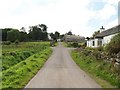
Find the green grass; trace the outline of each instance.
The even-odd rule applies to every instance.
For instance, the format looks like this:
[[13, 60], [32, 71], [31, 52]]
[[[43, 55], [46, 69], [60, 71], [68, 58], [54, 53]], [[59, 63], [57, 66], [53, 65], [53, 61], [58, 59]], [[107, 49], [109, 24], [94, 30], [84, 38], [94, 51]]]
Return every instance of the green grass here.
[[[119, 79], [119, 75], [113, 72], [111, 72], [110, 67], [111, 67], [109, 63], [106, 63], [101, 60], [96, 60], [96, 58], [92, 56], [87, 56], [85, 55], [81, 52], [76, 51], [72, 51], [71, 55], [73, 59], [76, 63], [77, 65], [78, 63], [78, 66], [88, 73], [95, 79], [96, 79], [99, 84], [103, 87], [105, 88], [109, 88], [113, 86], [114, 87], [119, 87], [120, 85]], [[105, 84], [102, 83], [104, 82]]]
[[54, 42], [56, 43], [53, 45], [58, 46], [58, 42]]
[[62, 45], [66, 47], [68, 47], [68, 44], [64, 42], [62, 42]]
[[50, 55], [52, 51], [52, 49], [50, 47], [50, 42], [23, 42], [21, 43], [20, 43], [16, 46], [15, 44], [7, 45], [3, 45], [2, 48], [2, 56], [0, 58], [0, 63], [1, 61], [0, 65], [2, 62], [2, 72], [0, 72], [0, 78], [2, 78], [2, 81], [0, 81], [0, 87], [9, 89], [12, 88], [23, 88], [29, 81], [38, 71], [44, 64], [46, 60], [47, 60]]
[[40, 45], [45, 46], [43, 45], [48, 46], [49, 46], [50, 42], [22, 42], [20, 43], [16, 46], [15, 44], [7, 45], [2, 45], [2, 54], [5, 54], [3, 53], [14, 51], [15, 52], [16, 51], [21, 52], [19, 51], [31, 50], [32, 48], [36, 49], [35, 48], [37, 49]]
[[37, 72], [44, 64], [47, 59], [50, 55], [52, 51], [51, 48], [46, 48], [46, 49], [39, 53], [33, 55], [26, 59], [27, 60], [22, 61], [19, 63], [2, 72], [2, 82], [1, 81], [0, 83], [2, 83], [2, 89], [3, 88], [23, 88], [29, 81]]
[[41, 51], [43, 50], [48, 47], [49, 47], [49, 43], [47, 42], [25, 42], [27, 43], [23, 42], [25, 43], [21, 43], [18, 45], [17, 46], [13, 44], [14, 45], [3, 45], [2, 48], [3, 46], [2, 50], [3, 48], [2, 53], [2, 58], [1, 56], [2, 60], [1, 58], [2, 62], [2, 69], [3, 71], [8, 69], [12, 66], [26, 59], [30, 56], [39, 52], [43, 52]]
[[79, 43], [75, 42], [77, 43], [71, 42], [62, 42], [63, 46], [68, 47], [76, 48], [81, 46], [85, 44], [81, 42], [82, 43]]

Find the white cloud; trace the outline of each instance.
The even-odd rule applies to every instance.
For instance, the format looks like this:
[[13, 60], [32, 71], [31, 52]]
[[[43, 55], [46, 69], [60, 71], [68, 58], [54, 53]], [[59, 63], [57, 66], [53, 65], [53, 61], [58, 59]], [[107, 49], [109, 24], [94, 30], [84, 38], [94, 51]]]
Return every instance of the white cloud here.
[[103, 20], [107, 20], [108, 19], [112, 16], [117, 14], [117, 12], [114, 6], [110, 5], [111, 4], [106, 4], [102, 10], [98, 11], [96, 16], [101, 19]]
[[[0, 28], [3, 27], [11, 27], [20, 29], [23, 26], [27, 28], [28, 27], [32, 25], [41, 24], [43, 23], [47, 25], [48, 27], [48, 31], [51, 32], [58, 31], [61, 33], [65, 33], [69, 31], [70, 29], [75, 34], [85, 36], [91, 36], [95, 29], [98, 29], [95, 27], [87, 26], [88, 21], [92, 18], [95, 18], [103, 20], [103, 21], [110, 18], [111, 16], [116, 14], [116, 11], [113, 5], [107, 3], [102, 10], [96, 12], [88, 10], [87, 5], [94, 0], [52, 0], [52, 2], [49, 1], [51, 0], [44, 0], [44, 2], [39, 1], [35, 0], [9, 0], [11, 1], [5, 0], [0, 0], [0, 10], [2, 14], [0, 16]], [[109, 0], [105, 1], [108, 2], [108, 1]]]
[[106, 30], [115, 26], [118, 25], [118, 19], [116, 19], [111, 22], [105, 25], [105, 28]]
[[118, 4], [119, 0], [102, 0], [105, 2], [109, 4], [116, 5]]

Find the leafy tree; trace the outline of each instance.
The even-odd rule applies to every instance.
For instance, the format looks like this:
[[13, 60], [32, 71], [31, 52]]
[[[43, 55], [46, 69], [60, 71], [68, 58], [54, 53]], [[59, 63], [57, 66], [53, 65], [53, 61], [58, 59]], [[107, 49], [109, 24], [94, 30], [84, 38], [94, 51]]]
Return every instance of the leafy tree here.
[[92, 36], [93, 36], [93, 38], [100, 33], [99, 29], [98, 31], [95, 31]]
[[91, 38], [87, 37], [85, 38], [88, 40]]
[[7, 32], [13, 29], [11, 28], [6, 28], [4, 29], [0, 29], [0, 32], [2, 32], [2, 41], [6, 41], [7, 39]]
[[36, 26], [32, 26], [32, 29], [30, 33], [32, 38], [32, 40], [41, 40], [42, 38], [41, 39], [42, 35], [41, 32], [42, 34], [41, 28], [40, 28]]
[[41, 29], [43, 32], [47, 32], [47, 26], [45, 24], [41, 24], [39, 25]]
[[40, 24], [42, 25], [30, 26], [29, 34], [29, 38], [33, 40], [48, 40], [47, 26], [44, 24]]
[[28, 36], [26, 32], [19, 32], [20, 34], [20, 41], [27, 41], [28, 40]]
[[61, 39], [65, 36], [64, 35], [65, 34], [60, 35], [60, 39]]
[[72, 35], [72, 32], [70, 31], [66, 34], [68, 35]]
[[26, 31], [25, 27], [23, 27], [19, 30], [22, 32], [26, 32]]
[[50, 33], [51, 38], [54, 39], [54, 34], [52, 33]]
[[7, 40], [13, 42], [16, 40], [20, 40], [20, 34], [18, 30], [16, 29], [14, 29], [7, 32]]
[[48, 33], [47, 32], [43, 32], [42, 35], [42, 40], [48, 40]]
[[56, 30], [55, 35], [56, 39], [59, 39], [60, 35], [61, 34], [57, 31]]

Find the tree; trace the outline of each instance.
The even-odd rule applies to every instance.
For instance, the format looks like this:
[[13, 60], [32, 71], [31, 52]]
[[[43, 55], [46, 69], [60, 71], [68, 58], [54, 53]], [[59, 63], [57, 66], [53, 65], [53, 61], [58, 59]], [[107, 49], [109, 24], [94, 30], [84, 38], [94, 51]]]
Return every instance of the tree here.
[[72, 35], [72, 32], [70, 31], [66, 34], [68, 35]]
[[41, 29], [43, 32], [47, 32], [47, 26], [45, 24], [41, 24], [39, 25]]
[[50, 33], [51, 38], [54, 40], [56, 39], [54, 34], [52, 33]]
[[19, 32], [20, 34], [20, 41], [24, 41], [28, 40], [28, 36], [26, 32]]
[[100, 30], [96, 31], [95, 31], [92, 36], [93, 38], [100, 33]]
[[30, 34], [32, 40], [41, 40], [42, 39], [42, 35], [41, 32], [42, 34], [41, 28], [40, 28], [36, 26], [31, 26], [31, 28], [29, 29], [31, 29], [29, 34]]
[[60, 39], [61, 39], [65, 36], [64, 35], [65, 34], [60, 35]]
[[25, 27], [23, 27], [19, 30], [22, 32], [26, 32], [26, 31]]
[[88, 40], [91, 38], [87, 37], [85, 38]]
[[44, 24], [39, 25], [41, 24], [34, 26], [30, 26], [29, 34], [29, 38], [33, 40], [48, 40], [47, 26]]
[[60, 35], [61, 34], [57, 31], [56, 30], [55, 35], [56, 39], [59, 39]]
[[16, 29], [14, 29], [7, 32], [7, 40], [13, 42], [16, 40], [20, 40], [20, 34], [18, 30]]
[[7, 39], [7, 32], [13, 29], [11, 28], [6, 28], [4, 29], [0, 29], [0, 32], [2, 32], [2, 41], [6, 41]]

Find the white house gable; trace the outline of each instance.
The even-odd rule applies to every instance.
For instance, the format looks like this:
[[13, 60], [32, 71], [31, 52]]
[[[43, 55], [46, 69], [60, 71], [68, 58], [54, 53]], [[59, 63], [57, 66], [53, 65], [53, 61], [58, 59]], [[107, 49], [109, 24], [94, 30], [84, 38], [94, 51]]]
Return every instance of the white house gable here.
[[104, 45], [105, 45], [110, 42], [112, 38], [116, 35], [118, 34], [114, 34], [112, 35], [111, 35], [103, 37], [103, 41]]
[[[114, 36], [120, 32], [120, 25], [118, 25], [114, 27], [107, 30], [105, 30], [96, 35], [95, 38], [87, 41], [87, 46], [90, 47], [96, 47], [103, 46], [109, 43]], [[104, 29], [103, 26], [102, 28]]]

